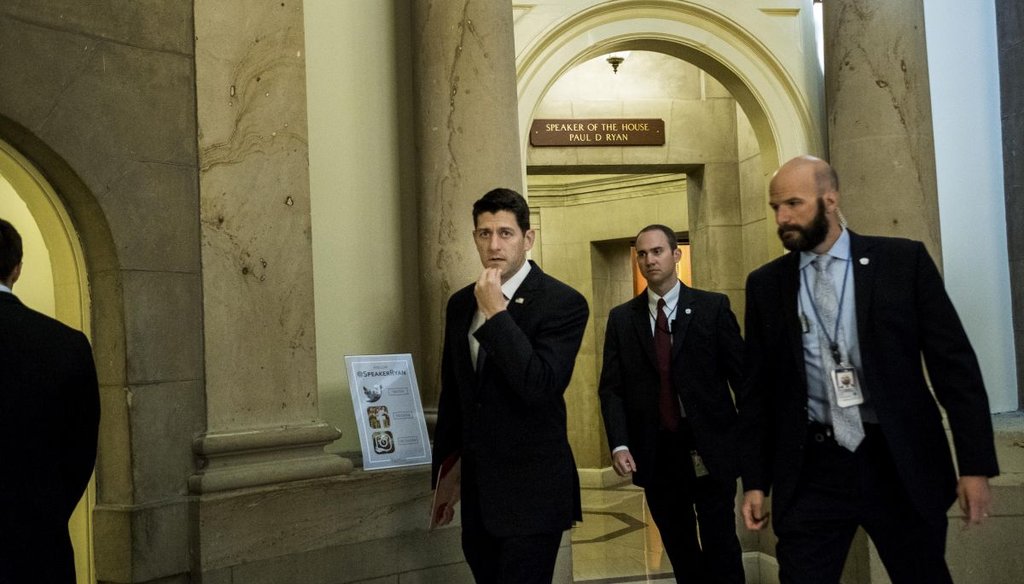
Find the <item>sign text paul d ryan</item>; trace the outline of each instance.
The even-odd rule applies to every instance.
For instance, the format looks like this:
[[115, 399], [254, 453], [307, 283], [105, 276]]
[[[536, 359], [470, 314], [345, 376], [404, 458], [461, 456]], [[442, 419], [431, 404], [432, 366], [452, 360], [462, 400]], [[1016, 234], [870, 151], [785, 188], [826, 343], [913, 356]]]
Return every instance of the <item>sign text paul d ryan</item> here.
[[533, 121], [531, 128], [531, 146], [642, 146], [663, 145], [665, 141], [664, 121], [660, 119], [538, 119]]

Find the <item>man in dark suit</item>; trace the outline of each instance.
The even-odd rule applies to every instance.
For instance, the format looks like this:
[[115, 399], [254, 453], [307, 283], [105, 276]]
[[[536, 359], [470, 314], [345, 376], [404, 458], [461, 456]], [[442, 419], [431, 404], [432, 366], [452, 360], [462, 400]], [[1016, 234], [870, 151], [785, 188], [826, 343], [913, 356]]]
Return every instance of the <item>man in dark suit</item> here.
[[73, 584], [76, 580], [73, 551], [67, 523], [89, 481], [95, 460], [99, 414], [97, 377], [89, 344], [83, 334], [24, 306], [11, 292], [22, 270], [22, 240], [12, 224], [0, 219], [0, 396], [0, 443], [3, 449], [3, 469], [0, 473], [0, 584], [25, 584], [43, 582], [50, 584]]
[[725, 295], [693, 289], [679, 281], [676, 268], [681, 255], [675, 233], [663, 224], [645, 227], [636, 238], [637, 265], [649, 284], [643, 293], [610, 311], [607, 327], [599, 392], [609, 446], [613, 449], [613, 467], [620, 476], [633, 475], [633, 483], [644, 488], [647, 502], [679, 581], [743, 584], [744, 574], [734, 515], [739, 460], [736, 441], [737, 414], [729, 387], [740, 388], [742, 345], [739, 328]]
[[[839, 210], [838, 178], [828, 163], [812, 157], [801, 157], [783, 164], [770, 183], [770, 201], [784, 246], [793, 251], [751, 273], [747, 283], [745, 399], [738, 403], [746, 450], [743, 455], [744, 519], [751, 530], [767, 524], [765, 497], [772, 488], [780, 579], [785, 583], [838, 583], [850, 544], [858, 525], [868, 531], [893, 582], [951, 582], [944, 556], [949, 505], [958, 498], [969, 525], [980, 523], [991, 504], [988, 477], [998, 474], [988, 402], [977, 360], [936, 268], [920, 241], [862, 236], [845, 229]], [[945, 410], [956, 448], [959, 481], [955, 472], [936, 398]], [[922, 356], [935, 394], [929, 391], [922, 365]]]
[[447, 306], [441, 390], [433, 454], [435, 483], [441, 465], [461, 456], [462, 546], [477, 583], [550, 583], [562, 533], [581, 517], [578, 475], [566, 432], [566, 409], [563, 395], [571, 376], [588, 317], [587, 302], [578, 292], [549, 276], [525, 258], [534, 241], [526, 201], [515, 191], [495, 188], [473, 205], [474, 239], [484, 269], [476, 282], [453, 294]]

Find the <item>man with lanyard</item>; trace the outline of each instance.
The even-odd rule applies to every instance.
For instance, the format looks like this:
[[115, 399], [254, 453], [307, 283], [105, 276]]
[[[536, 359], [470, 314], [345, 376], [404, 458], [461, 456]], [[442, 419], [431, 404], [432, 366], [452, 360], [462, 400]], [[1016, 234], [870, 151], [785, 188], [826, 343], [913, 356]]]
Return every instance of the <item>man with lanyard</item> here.
[[[781, 583], [838, 583], [849, 548], [858, 525], [867, 530], [893, 582], [952, 582], [944, 559], [948, 508], [958, 497], [968, 525], [980, 523], [991, 505], [988, 478], [998, 474], [988, 402], [977, 360], [936, 268], [920, 241], [864, 236], [845, 229], [839, 211], [838, 177], [829, 164], [807, 155], [785, 163], [770, 182], [770, 201], [784, 246], [792, 252], [752, 272], [747, 281], [745, 390], [738, 405], [745, 440], [741, 466], [745, 495], [742, 513], [748, 529], [762, 529], [768, 520], [765, 498], [772, 490]], [[936, 398], [946, 412], [956, 445], [957, 467], [955, 471]], [[928, 368], [934, 397], [925, 379], [922, 357]]]

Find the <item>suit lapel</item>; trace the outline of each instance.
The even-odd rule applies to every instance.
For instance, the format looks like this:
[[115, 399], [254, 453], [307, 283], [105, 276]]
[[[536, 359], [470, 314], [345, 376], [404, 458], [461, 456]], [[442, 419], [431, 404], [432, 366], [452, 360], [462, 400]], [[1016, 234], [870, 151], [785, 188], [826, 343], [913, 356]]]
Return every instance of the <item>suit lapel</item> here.
[[868, 316], [871, 310], [871, 300], [878, 260], [873, 253], [870, 241], [850, 231], [850, 259], [853, 263], [855, 308], [856, 314], [858, 339], [866, 339]]
[[802, 329], [798, 307], [800, 283], [800, 254], [796, 252], [790, 252], [785, 258], [782, 268], [779, 273], [779, 282], [781, 298], [783, 322], [789, 339], [795, 363], [803, 363], [803, 350]]
[[452, 341], [455, 358], [456, 374], [459, 380], [458, 387], [476, 387], [478, 381], [474, 363], [472, 363], [468, 337], [470, 327], [476, 311], [476, 305], [475, 298], [471, 292], [456, 305], [452, 307], [455, 312], [453, 316], [453, 322], [457, 323], [455, 337]]
[[684, 284], [680, 283], [680, 289], [674, 321], [670, 325], [670, 329], [673, 337], [671, 358], [670, 362], [674, 363], [678, 357], [683, 344], [683, 340], [692, 317], [693, 309], [694, 296], [691, 289]]
[[543, 287], [543, 272], [536, 264], [530, 261], [531, 269], [522, 283], [509, 300], [507, 307], [510, 316], [518, 323], [525, 313], [529, 310], [529, 306], [540, 299], [542, 295], [540, 292]]
[[633, 328], [639, 343], [653, 368], [657, 369], [657, 360], [650, 321], [649, 303], [647, 290], [645, 290], [631, 300], [630, 307], [630, 312]]

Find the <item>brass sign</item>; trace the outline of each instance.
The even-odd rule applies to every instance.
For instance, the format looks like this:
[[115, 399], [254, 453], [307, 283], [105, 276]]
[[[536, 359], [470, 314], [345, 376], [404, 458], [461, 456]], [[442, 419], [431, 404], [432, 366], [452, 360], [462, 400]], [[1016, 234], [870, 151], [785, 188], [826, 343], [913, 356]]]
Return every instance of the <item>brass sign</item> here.
[[664, 145], [665, 141], [664, 121], [660, 119], [537, 119], [532, 122], [530, 140], [532, 146], [641, 146]]

